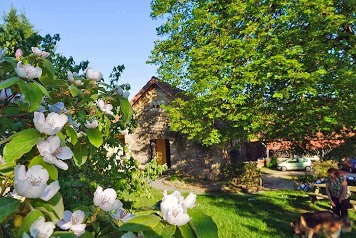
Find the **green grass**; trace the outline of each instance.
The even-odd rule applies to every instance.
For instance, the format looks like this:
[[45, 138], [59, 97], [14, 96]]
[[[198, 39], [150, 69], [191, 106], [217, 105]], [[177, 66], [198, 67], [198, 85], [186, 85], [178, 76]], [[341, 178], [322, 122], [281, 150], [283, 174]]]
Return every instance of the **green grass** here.
[[[282, 238], [293, 237], [289, 223], [299, 217], [300, 213], [318, 210], [327, 210], [329, 207], [327, 201], [319, 201], [314, 205], [309, 202], [309, 199], [305, 193], [296, 191], [278, 190], [280, 191], [267, 191], [256, 194], [229, 194], [225, 193], [198, 195], [196, 205], [208, 215], [210, 215], [219, 228], [219, 238]], [[137, 203], [133, 204], [133, 208], [144, 207], [154, 207], [162, 197], [162, 191], [152, 190], [152, 197], [149, 199], [140, 199]], [[356, 212], [349, 209], [350, 217], [354, 224], [352, 233], [341, 234], [343, 238], [348, 238], [355, 237], [356, 227]]]

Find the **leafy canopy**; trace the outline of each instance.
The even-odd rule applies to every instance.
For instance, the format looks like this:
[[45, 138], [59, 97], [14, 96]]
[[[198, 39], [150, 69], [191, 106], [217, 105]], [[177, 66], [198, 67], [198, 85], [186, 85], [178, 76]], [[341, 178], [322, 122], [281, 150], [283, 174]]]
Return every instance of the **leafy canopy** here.
[[240, 1], [236, 0], [224, 1], [174, 1], [154, 0], [151, 4], [152, 10], [151, 15], [153, 19], [164, 18], [165, 23], [156, 30], [163, 39], [156, 41], [149, 62], [159, 66], [158, 71], [164, 80], [185, 90], [190, 98], [189, 102], [178, 99], [167, 109], [173, 130], [180, 131], [209, 145], [226, 142], [233, 138], [243, 140], [258, 138], [264, 140], [285, 139], [297, 142], [321, 132], [325, 135], [340, 131], [344, 128], [353, 129], [355, 125], [355, 116], [356, 50], [356, 5], [351, 0], [335, 1], [330, 0], [300, 1], [279, 0], [257, 1]]

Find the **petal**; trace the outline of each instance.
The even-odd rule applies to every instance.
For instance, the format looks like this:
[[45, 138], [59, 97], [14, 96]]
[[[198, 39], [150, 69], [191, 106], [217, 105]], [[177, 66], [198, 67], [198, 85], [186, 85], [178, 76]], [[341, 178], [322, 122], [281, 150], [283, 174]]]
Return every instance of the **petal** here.
[[47, 170], [42, 167], [42, 165], [35, 165], [31, 167], [30, 167], [27, 172], [27, 177], [31, 177], [41, 179], [43, 184], [46, 184], [49, 178], [49, 175]]
[[182, 213], [175, 217], [172, 215], [168, 215], [167, 219], [165, 220], [169, 223], [173, 225], [180, 226], [182, 226], [188, 223], [190, 219], [189, 215], [184, 213]]
[[46, 141], [49, 143], [50, 147], [50, 152], [52, 153], [57, 150], [60, 146], [60, 138], [57, 136], [51, 136], [49, 137], [48, 137]]
[[25, 180], [27, 179], [26, 168], [24, 165], [17, 165], [15, 168], [15, 180]]
[[57, 222], [57, 226], [63, 230], [67, 230], [71, 228], [72, 225], [71, 222], [63, 221], [65, 220], [61, 220]]
[[65, 210], [64, 213], [63, 220], [67, 222], [70, 222], [73, 214], [71, 211], [67, 210]]
[[59, 190], [60, 188], [58, 180], [56, 180], [46, 187], [42, 193], [40, 198], [45, 201], [47, 201], [51, 199]]
[[37, 142], [37, 147], [39, 151], [40, 155], [42, 155], [43, 156], [45, 152], [51, 153], [50, 152], [50, 144], [46, 141], [42, 141], [38, 143]]
[[85, 217], [85, 213], [84, 212], [80, 210], [75, 210], [77, 211], [74, 211], [72, 216], [76, 217], [77, 219], [77, 223], [82, 223]]
[[115, 190], [111, 188], [108, 188], [104, 190], [102, 194], [110, 199], [110, 202], [111, 200], [113, 204], [115, 200], [116, 200], [117, 196], [117, 194]]
[[196, 194], [190, 193], [189, 194], [185, 200], [184, 203], [187, 209], [188, 208], [192, 208], [194, 205], [196, 201]]
[[57, 162], [57, 158], [52, 154], [46, 151], [43, 154], [43, 158], [44, 162], [48, 163], [49, 164], [55, 164]]
[[65, 147], [61, 147], [57, 150], [56, 157], [59, 159], [64, 160], [71, 159], [73, 157], [73, 153], [69, 147], [67, 146], [63, 146]]
[[100, 186], [99, 185], [94, 193], [93, 202], [95, 206], [99, 206], [101, 203], [101, 195], [103, 191], [102, 187]]
[[54, 164], [55, 166], [63, 170], [67, 170], [69, 168], [67, 164], [61, 160], [56, 159], [55, 163]]
[[115, 200], [112, 210], [115, 210], [121, 208], [123, 205], [121, 201], [119, 200]]
[[80, 236], [85, 232], [86, 224], [76, 224], [78, 225], [73, 225], [71, 228], [71, 229], [78, 238]]

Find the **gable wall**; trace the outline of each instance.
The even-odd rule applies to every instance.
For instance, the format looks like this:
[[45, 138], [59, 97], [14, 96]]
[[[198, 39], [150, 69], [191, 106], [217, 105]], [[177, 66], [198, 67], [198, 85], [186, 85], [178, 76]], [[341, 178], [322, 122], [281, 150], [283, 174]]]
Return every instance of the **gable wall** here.
[[159, 108], [153, 108], [153, 104], [160, 102], [169, 103], [171, 100], [170, 96], [168, 95], [160, 88], [151, 86], [133, 106], [138, 122], [138, 127], [134, 129], [133, 133], [126, 136], [125, 140], [129, 148], [132, 152], [134, 158], [138, 160], [142, 165], [150, 160], [150, 140], [155, 139], [168, 139], [170, 144], [171, 162], [171, 169], [179, 172], [183, 174], [190, 175], [198, 178], [211, 179], [217, 179], [220, 175], [221, 168], [223, 161], [223, 154], [221, 149], [217, 147], [205, 147], [193, 141], [187, 140], [186, 137], [178, 133], [170, 132], [168, 119], [163, 109]]

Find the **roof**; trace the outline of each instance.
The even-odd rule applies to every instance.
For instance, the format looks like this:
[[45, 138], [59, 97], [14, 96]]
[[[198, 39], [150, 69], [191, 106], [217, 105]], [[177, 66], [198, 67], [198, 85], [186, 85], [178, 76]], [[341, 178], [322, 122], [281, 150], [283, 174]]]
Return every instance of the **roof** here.
[[183, 91], [179, 89], [174, 87], [167, 83], [162, 81], [158, 78], [154, 76], [152, 76], [150, 80], [147, 83], [130, 101], [131, 105], [134, 105], [145, 93], [147, 91], [151, 88], [153, 87], [157, 87], [161, 89], [168, 95], [173, 99], [177, 96], [178, 92], [179, 93]]

